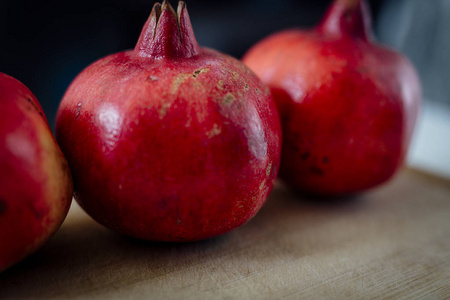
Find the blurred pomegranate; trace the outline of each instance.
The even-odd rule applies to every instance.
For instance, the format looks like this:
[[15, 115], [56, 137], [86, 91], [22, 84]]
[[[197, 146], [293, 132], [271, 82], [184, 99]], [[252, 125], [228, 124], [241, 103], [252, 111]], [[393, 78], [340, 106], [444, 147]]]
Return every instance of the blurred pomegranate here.
[[0, 72], [0, 105], [2, 109], [2, 118], [0, 118], [0, 272], [20, 261], [43, 245], [60, 226], [67, 214], [72, 198], [72, 182], [67, 164], [52, 134], [39, 102], [26, 86], [17, 80]]
[[272, 90], [282, 121], [283, 141], [280, 177], [292, 187], [304, 193], [322, 196], [339, 196], [363, 191], [387, 181], [398, 169], [405, 157], [419, 110], [421, 95], [420, 83], [413, 67], [405, 57], [397, 52], [377, 44], [373, 40], [367, 3], [362, 0], [336, 0], [330, 7], [322, 22], [312, 30], [292, 29], [272, 35], [257, 44], [247, 52], [243, 60]]

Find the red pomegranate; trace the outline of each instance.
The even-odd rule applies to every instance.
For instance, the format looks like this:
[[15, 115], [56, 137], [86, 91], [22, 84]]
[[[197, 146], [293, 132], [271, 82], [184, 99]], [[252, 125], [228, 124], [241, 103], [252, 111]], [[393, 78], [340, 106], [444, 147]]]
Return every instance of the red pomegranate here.
[[261, 41], [248, 51], [243, 60], [271, 89], [280, 114], [283, 131], [283, 143], [280, 176], [287, 184], [303, 193], [322, 196], [339, 196], [363, 191], [387, 181], [401, 165], [409, 144], [420, 106], [421, 90], [419, 80], [411, 63], [400, 53], [377, 44], [373, 41], [368, 8], [364, 0], [335, 0], [322, 22], [313, 30], [292, 29], [275, 34]]
[[17, 80], [0, 72], [0, 104], [2, 111], [2, 116], [0, 120], [0, 272], [20, 261], [43, 245], [61, 225], [67, 214], [72, 198], [72, 183], [67, 163], [52, 134], [39, 102], [26, 86]]
[[189, 241], [203, 239], [221, 234], [238, 227], [253, 217], [263, 204], [273, 185], [279, 167], [281, 131], [277, 111], [269, 89], [246, 67], [239, 61], [216, 51], [199, 47], [194, 36], [185, 4], [179, 1], [178, 14], [165, 0], [162, 5], [156, 2], [134, 50], [113, 54], [94, 63], [78, 75], [65, 94], [57, 114], [56, 137], [67, 157], [74, 177], [75, 198], [85, 211], [101, 224], [124, 234], [143, 239], [163, 241]]

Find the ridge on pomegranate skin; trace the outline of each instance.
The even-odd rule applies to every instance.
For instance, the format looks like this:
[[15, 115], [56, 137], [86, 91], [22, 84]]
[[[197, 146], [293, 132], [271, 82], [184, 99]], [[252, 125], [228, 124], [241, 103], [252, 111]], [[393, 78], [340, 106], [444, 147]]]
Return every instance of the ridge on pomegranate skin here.
[[406, 57], [395, 51], [374, 43], [368, 4], [363, 0], [335, 0], [318, 26], [310, 30], [291, 29], [271, 35], [255, 45], [244, 55], [243, 60], [271, 89], [282, 121], [283, 140], [280, 176], [287, 184], [305, 194], [324, 196], [341, 196], [361, 192], [379, 185], [389, 180], [403, 163], [412, 135], [420, 106], [421, 92], [420, 82], [414, 68]]
[[118, 232], [142, 239], [162, 241], [192, 241], [216, 236], [237, 228], [253, 217], [264, 203], [271, 190], [279, 168], [281, 131], [278, 114], [269, 89], [240, 61], [211, 49], [201, 48], [196, 41], [185, 4], [179, 1], [177, 14], [165, 0], [162, 4], [156, 3], [134, 49], [107, 56], [89, 66], [75, 78], [64, 95], [58, 110], [56, 125], [56, 137], [69, 162], [74, 180], [75, 198], [84, 210], [98, 222]]

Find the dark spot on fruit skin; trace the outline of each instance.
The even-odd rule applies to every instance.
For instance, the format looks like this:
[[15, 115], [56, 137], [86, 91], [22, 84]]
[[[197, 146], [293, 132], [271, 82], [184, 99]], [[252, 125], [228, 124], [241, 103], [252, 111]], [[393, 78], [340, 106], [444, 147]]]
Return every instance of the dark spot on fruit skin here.
[[45, 212], [42, 208], [32, 207], [32, 211], [35, 216], [37, 219], [41, 219], [45, 216]]
[[329, 158], [326, 156], [324, 156], [322, 160], [324, 164], [327, 164], [329, 162]]
[[197, 77], [201, 72], [200, 70], [196, 70], [195, 72], [194, 70], [193, 77]]
[[207, 68], [202, 68], [195, 70], [192, 75], [192, 77], [197, 78], [197, 75], [198, 77], [201, 73], [205, 73], [209, 71], [211, 69]]
[[304, 152], [306, 153], [302, 153], [300, 156], [302, 160], [305, 160], [309, 158], [310, 154], [309, 152]]
[[5, 200], [1, 199], [0, 200], [0, 215], [5, 213], [7, 209], [7, 205]]
[[41, 114], [41, 117], [45, 118], [41, 111], [38, 108], [35, 104], [30, 97], [25, 98], [28, 100], [28, 101], [36, 111], [37, 112], [38, 112], [40, 116]]
[[324, 173], [324, 171], [320, 168], [316, 166], [312, 166], [311, 168], [310, 166], [310, 171], [312, 174], [322, 176]]

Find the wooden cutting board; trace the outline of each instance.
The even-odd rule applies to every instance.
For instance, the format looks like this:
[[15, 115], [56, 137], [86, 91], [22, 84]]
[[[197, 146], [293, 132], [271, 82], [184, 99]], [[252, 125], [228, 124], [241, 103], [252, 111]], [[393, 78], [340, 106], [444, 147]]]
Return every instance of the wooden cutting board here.
[[366, 299], [373, 298], [414, 299], [422, 297], [428, 299], [444, 299], [450, 297], [450, 181], [409, 170], [404, 170], [389, 184], [356, 198], [329, 203], [316, 203], [295, 195], [280, 184], [276, 186], [267, 203], [254, 219], [241, 228], [223, 236], [206, 241], [183, 244], [151, 243], [136, 240], [119, 235], [95, 223], [74, 203], [67, 219], [56, 235], [36, 254], [0, 275], [0, 299], [31, 297], [40, 298], [77, 298], [126, 299], [130, 298], [159, 299], [270, 299], [283, 298], [292, 299], [305, 298]]

